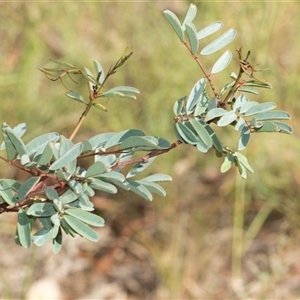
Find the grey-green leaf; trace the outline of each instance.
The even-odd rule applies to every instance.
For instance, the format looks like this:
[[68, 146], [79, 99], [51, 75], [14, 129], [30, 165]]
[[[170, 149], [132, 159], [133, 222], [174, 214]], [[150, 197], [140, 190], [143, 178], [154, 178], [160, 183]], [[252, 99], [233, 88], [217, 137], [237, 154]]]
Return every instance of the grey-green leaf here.
[[145, 199], [149, 201], [152, 201], [153, 199], [152, 195], [146, 187], [135, 181], [129, 180], [128, 181], [128, 185], [129, 183], [130, 190], [139, 195]]
[[104, 70], [101, 64], [97, 60], [93, 60], [94, 66], [96, 71], [98, 75], [97, 74], [98, 80], [98, 81], [101, 85], [104, 82], [105, 76]]
[[130, 178], [133, 177], [141, 172], [151, 165], [152, 163], [156, 158], [156, 156], [154, 157], [149, 158], [147, 162], [139, 163], [134, 166], [126, 176], [126, 178]]
[[48, 203], [38, 202], [37, 203], [33, 203], [28, 209], [26, 213], [28, 214], [26, 215], [30, 215], [38, 217], [49, 217], [55, 214], [56, 212], [56, 211], [53, 204], [52, 203]]
[[62, 234], [61, 229], [60, 227], [56, 236], [53, 240], [53, 248], [52, 248], [54, 253], [57, 254], [61, 250], [62, 246]]
[[232, 57], [232, 53], [228, 50], [216, 61], [217, 62], [213, 65], [211, 73], [214, 74], [215, 74], [222, 71], [223, 70], [228, 66], [231, 61]]
[[96, 242], [99, 240], [99, 236], [96, 232], [83, 222], [76, 218], [70, 215], [64, 215], [63, 219], [64, 219], [71, 228], [80, 235], [91, 241]]
[[15, 196], [14, 198], [14, 192], [13, 194], [12, 188], [7, 182], [6, 180], [0, 180], [0, 195], [6, 203], [10, 204], [11, 205], [15, 205], [17, 200]]
[[169, 10], [166, 10], [162, 13], [164, 13], [164, 15], [181, 41], [183, 41], [184, 37], [184, 34], [182, 29], [181, 24], [178, 18], [173, 12]]
[[144, 134], [141, 130], [135, 129], [128, 129], [130, 130], [125, 130], [121, 132], [115, 134], [109, 139], [108, 140], [105, 145], [104, 148], [107, 149], [111, 147], [115, 146], [121, 143], [122, 141], [131, 136], [144, 136]]
[[228, 152], [225, 157], [224, 161], [221, 166], [221, 173], [224, 173], [228, 171], [231, 167], [234, 161], [234, 159], [232, 154]]
[[281, 111], [277, 110], [279, 111], [268, 111], [260, 113], [258, 113], [255, 117], [257, 121], [268, 120], [285, 120], [290, 119], [290, 115], [286, 112], [285, 111]]
[[36, 161], [38, 165], [45, 165], [49, 163], [53, 157], [54, 149], [53, 142], [49, 142], [46, 146], [43, 151], [40, 155], [35, 156], [34, 161]]
[[27, 154], [26, 146], [25, 145], [21, 139], [21, 138], [17, 136], [11, 128], [7, 128], [6, 132], [11, 142], [20, 156]]
[[274, 122], [278, 128], [279, 130], [279, 132], [284, 133], [291, 134], [292, 132], [292, 128], [288, 125], [286, 123], [278, 122]]
[[236, 115], [235, 111], [229, 111], [225, 114], [218, 120], [217, 125], [221, 127], [224, 126], [226, 126], [230, 124], [236, 120], [237, 119], [237, 115]]
[[85, 174], [86, 179], [87, 178], [90, 177], [94, 177], [106, 172], [107, 171], [106, 167], [103, 162], [97, 161], [88, 168]]
[[190, 44], [190, 49], [193, 55], [194, 54], [197, 52], [199, 44], [199, 42], [197, 38], [197, 30], [194, 24], [190, 23], [186, 23], [185, 25], [189, 42]]
[[165, 197], [166, 195], [166, 191], [159, 185], [153, 182], [150, 182], [143, 179], [144, 180], [139, 180], [135, 181], [145, 186], [150, 192], [155, 193], [161, 196]]
[[204, 126], [201, 122], [194, 119], [190, 119], [190, 121], [189, 121], [192, 126], [200, 139], [204, 142], [207, 147], [211, 148], [213, 144], [212, 141], [211, 137], [207, 131]]
[[271, 102], [265, 102], [267, 103], [262, 103], [255, 105], [254, 105], [248, 109], [245, 113], [245, 116], [249, 116], [260, 113], [268, 111], [274, 109], [276, 106], [276, 104]]
[[140, 148], [140, 147], [144, 148], [155, 149], [158, 145], [158, 143], [148, 139], [145, 137], [143, 137], [137, 136], [133, 137], [132, 136], [127, 138], [123, 141], [122, 142], [120, 146], [120, 150], [122, 150], [134, 148]]
[[97, 178], [89, 178], [88, 180], [88, 184], [91, 188], [107, 192], [113, 194], [117, 193], [117, 188], [113, 185]]
[[206, 85], [206, 81], [205, 78], [201, 78], [193, 87], [190, 93], [186, 103], [187, 113], [190, 114], [193, 112], [194, 108], [202, 95], [204, 91]]
[[182, 24], [182, 30], [185, 30], [185, 24], [188, 23], [192, 22], [193, 21], [195, 17], [197, 12], [197, 8], [195, 4], [191, 3], [189, 7], [184, 20]]
[[250, 128], [246, 126], [245, 126], [241, 132], [241, 133], [238, 144], [238, 150], [242, 150], [245, 149], [249, 141], [250, 137]]
[[200, 30], [197, 34], [197, 36], [198, 40], [202, 39], [216, 32], [217, 31], [223, 26], [222, 22], [218, 21], [211, 24]]
[[115, 135], [116, 135], [116, 133], [110, 132], [109, 133], [105, 133], [99, 134], [89, 139], [90, 144], [92, 145], [93, 149], [94, 150], [99, 147], [104, 145], [107, 141]]
[[238, 152], [236, 152], [233, 154], [246, 169], [252, 173], [254, 173], [254, 171], [252, 167], [250, 165], [246, 157], [242, 154]]
[[53, 228], [50, 229], [46, 228], [43, 227], [34, 234], [33, 233], [32, 239], [33, 243], [37, 246], [39, 246], [39, 247], [44, 245], [52, 239], [52, 236]]
[[169, 177], [171, 176], [164, 174], [158, 173], [156, 174], [155, 174], [148, 176], [144, 178], [143, 179], [143, 180], [155, 182], [168, 181], [172, 181], [172, 177]]
[[39, 181], [40, 179], [40, 177], [32, 177], [28, 179], [20, 186], [17, 196], [19, 201], [21, 201], [26, 198], [26, 197]]
[[186, 97], [184, 97], [180, 99], [175, 102], [173, 107], [173, 111], [175, 115], [176, 116], [181, 115], [184, 111], [184, 105]]
[[75, 92], [71, 91], [67, 92], [66, 95], [70, 98], [79, 102], [84, 103], [84, 100], [82, 96]]
[[83, 147], [82, 143], [79, 143], [73, 146], [73, 147], [60, 157], [51, 165], [49, 169], [52, 170], [56, 170], [61, 168], [67, 165], [77, 158], [80, 154], [83, 148]]
[[236, 34], [236, 30], [232, 28], [231, 28], [218, 38], [202, 49], [202, 50], [200, 54], [203, 55], [208, 55], [213, 53], [221, 49], [227, 45], [235, 38]]
[[207, 122], [216, 118], [217, 118], [221, 117], [227, 113], [227, 110], [226, 110], [222, 108], [214, 108], [210, 110], [209, 110], [206, 115], [205, 117], [205, 121]]
[[80, 209], [67, 209], [66, 208], [65, 213], [74, 217], [82, 221], [87, 224], [94, 226], [101, 227], [105, 225], [105, 222], [103, 218], [99, 216], [92, 213], [87, 212]]
[[2, 149], [6, 149], [7, 153], [7, 156], [9, 161], [14, 159], [17, 153], [16, 149], [8, 135], [7, 130], [12, 129], [4, 122], [2, 125], [2, 132], [4, 140], [4, 145], [2, 148]]
[[59, 138], [59, 134], [54, 132], [46, 134], [37, 137], [31, 141], [26, 145], [26, 150], [27, 148], [28, 155], [32, 155], [38, 152], [43, 152], [44, 149], [50, 142], [55, 143]]
[[20, 209], [18, 213], [18, 222], [17, 226], [18, 236], [20, 243], [24, 248], [29, 248], [31, 243], [30, 232], [31, 230], [30, 221], [26, 213], [23, 209]]
[[178, 122], [176, 123], [175, 124], [175, 128], [177, 131], [179, 135], [184, 142], [190, 144], [195, 145], [197, 144], [199, 139], [198, 138], [195, 133], [191, 130], [185, 125], [182, 123]]

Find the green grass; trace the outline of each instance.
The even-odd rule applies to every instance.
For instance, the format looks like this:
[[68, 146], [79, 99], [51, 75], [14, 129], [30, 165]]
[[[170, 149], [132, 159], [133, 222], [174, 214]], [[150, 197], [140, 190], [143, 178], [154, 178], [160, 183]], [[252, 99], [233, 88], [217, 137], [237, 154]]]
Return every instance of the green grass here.
[[[273, 90], [264, 91], [254, 100], [275, 102], [278, 108], [291, 112], [294, 131], [292, 136], [261, 134], [251, 139], [247, 154], [255, 172], [247, 181], [239, 194], [235, 171], [225, 175], [217, 173], [222, 162], [212, 153], [206, 155], [184, 146], [158, 158], [151, 171], [168, 173], [174, 177], [173, 182], [164, 185], [168, 192], [166, 199], [156, 198], [151, 205], [152, 209], [160, 215], [157, 226], [165, 235], [155, 243], [146, 240], [161, 274], [161, 285], [167, 289], [169, 298], [222, 298], [234, 295], [261, 298], [279, 297], [272, 287], [284, 281], [275, 270], [269, 271], [264, 280], [259, 272], [255, 275], [246, 268], [247, 256], [244, 251], [231, 244], [232, 227], [235, 223], [236, 242], [248, 249], [272, 218], [275, 210], [291, 232], [298, 237], [300, 209], [299, 205], [300, 165], [298, 157], [299, 149], [299, 87], [300, 43], [300, 6], [292, 2], [234, 2], [196, 2], [198, 8], [197, 27], [203, 27], [217, 20], [224, 22], [224, 31], [233, 26], [239, 33], [229, 48], [233, 51], [241, 45], [245, 51], [251, 50], [251, 62], [258, 63], [257, 69], [267, 69], [256, 74], [258, 78], [267, 79], [273, 86]], [[75, 3], [59, 2], [54, 4], [45, 2], [0, 4], [0, 19], [1, 54], [0, 61], [0, 95], [1, 99], [0, 122], [6, 121], [12, 127], [24, 121], [28, 126], [27, 139], [49, 131], [58, 131], [66, 135], [70, 134], [82, 112], [82, 107], [65, 96], [65, 91], [60, 82], [49, 82], [37, 68], [46, 65], [51, 58], [69, 62], [75, 65], [92, 68], [92, 59], [100, 61], [106, 69], [118, 59], [127, 47], [135, 53], [110, 81], [107, 88], [117, 85], [132, 85], [141, 91], [138, 101], [111, 99], [107, 104], [108, 114], [94, 109], [79, 133], [80, 138], [107, 131], [120, 131], [126, 128], [140, 128], [147, 133], [175, 140], [172, 130], [173, 122], [172, 108], [174, 101], [189, 93], [194, 83], [203, 76], [162, 15], [164, 9], [172, 9], [182, 18], [189, 4], [185, 2], [87, 2]], [[234, 60], [228, 68], [215, 78], [216, 85], [220, 87], [229, 80], [229, 73], [238, 69]], [[226, 279], [231, 275], [231, 262], [235, 275], [245, 280], [244, 290], [233, 289]], [[266, 279], [268, 288], [251, 293], [251, 285], [255, 280], [259, 286]], [[220, 53], [203, 59], [203, 64], [209, 68]], [[1, 163], [1, 175], [10, 176], [14, 173]], [[273, 256], [267, 257], [271, 262], [282, 253], [275, 246]], [[275, 233], [285, 238], [287, 230], [280, 227]], [[285, 297], [300, 296], [289, 289]], [[295, 246], [288, 238], [284, 244], [286, 248]], [[233, 132], [228, 132], [223, 136], [226, 141]], [[253, 282], [246, 276], [249, 272], [252, 277]]]

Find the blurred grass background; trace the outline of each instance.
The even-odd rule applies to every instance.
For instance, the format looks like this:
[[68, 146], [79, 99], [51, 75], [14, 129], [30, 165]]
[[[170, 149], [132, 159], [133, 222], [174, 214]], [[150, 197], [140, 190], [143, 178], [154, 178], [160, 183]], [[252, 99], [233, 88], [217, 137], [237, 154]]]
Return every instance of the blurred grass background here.
[[[300, 164], [298, 156], [300, 148], [298, 118], [300, 110], [299, 99], [300, 33], [300, 7], [295, 2], [243, 1], [210, 2], [195, 2], [198, 12], [195, 23], [199, 29], [217, 20], [223, 21], [223, 32], [230, 27], [237, 29], [238, 35], [229, 47], [233, 51], [241, 45], [245, 52], [251, 50], [250, 61], [258, 64], [257, 69], [268, 69], [257, 74], [257, 78], [266, 78], [273, 86], [272, 90], [262, 91], [260, 96], [249, 96], [252, 100], [276, 102], [278, 108], [292, 113], [293, 136], [261, 134], [253, 137], [248, 148], [247, 156], [255, 171], [245, 183], [237, 177], [234, 170], [225, 175], [218, 173], [222, 161], [214, 156], [213, 152], [206, 155], [184, 146], [157, 158], [150, 171], [170, 174], [174, 181], [164, 185], [168, 193], [166, 198], [156, 197], [153, 203], [145, 203], [143, 199], [134, 200], [131, 193], [122, 194], [122, 198], [109, 196], [117, 205], [104, 210], [101, 203], [102, 214], [109, 220], [116, 218], [120, 212], [129, 219], [136, 217], [138, 202], [143, 203], [146, 213], [156, 225], [158, 234], [156, 238], [141, 226], [135, 234], [137, 239], [148, 249], [158, 271], [159, 279], [158, 297], [164, 298], [183, 299], [233, 298], [254, 297], [258, 299], [300, 297], [299, 281], [300, 275], [300, 266], [295, 254], [299, 243], [300, 207], [299, 202]], [[126, 48], [134, 53], [128, 62], [112, 77], [107, 86], [130, 85], [139, 89], [141, 94], [136, 102], [128, 100], [112, 99], [107, 103], [108, 113], [93, 110], [77, 138], [87, 138], [97, 133], [134, 128], [142, 129], [147, 134], [161, 136], [174, 142], [172, 109], [174, 101], [189, 93], [194, 83], [203, 76], [193, 60], [181, 44], [162, 14], [164, 9], [171, 9], [182, 19], [189, 5], [189, 1], [163, 2], [159, 1], [121, 2], [116, 1], [100, 2], [41, 2], [0, 3], [0, 67], [0, 123], [6, 121], [11, 127], [23, 122], [27, 123], [28, 129], [26, 136], [28, 140], [42, 133], [57, 131], [66, 135], [70, 134], [82, 112], [82, 106], [64, 96], [65, 90], [59, 82], [50, 82], [37, 68], [47, 65], [50, 58], [69, 62], [77, 66], [93, 69], [92, 60], [99, 60], [106, 70], [119, 58]], [[231, 71], [237, 71], [237, 65], [233, 60], [229, 67], [214, 79], [219, 89], [227, 82]], [[11, 170], [1, 162], [1, 176], [16, 176]], [[209, 68], [219, 56], [203, 57], [203, 64]], [[5, 221], [1, 221], [1, 236], [14, 231], [9, 228], [5, 230]], [[235, 133], [227, 131], [223, 136], [225, 141]], [[12, 251], [17, 255], [19, 248], [15, 246]]]

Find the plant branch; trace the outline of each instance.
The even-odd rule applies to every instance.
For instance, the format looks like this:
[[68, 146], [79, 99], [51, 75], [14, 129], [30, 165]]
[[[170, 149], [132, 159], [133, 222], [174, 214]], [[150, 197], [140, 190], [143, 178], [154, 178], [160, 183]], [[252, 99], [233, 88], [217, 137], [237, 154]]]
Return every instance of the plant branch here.
[[218, 101], [219, 102], [221, 102], [220, 96], [216, 91], [211, 79], [210, 74], [207, 73], [200, 61], [198, 56], [192, 53], [192, 52], [188, 45], [184, 40], [183, 43], [186, 48], [187, 48], [191, 55], [194, 59], [200, 68], [206, 79], [207, 79], [213, 93], [215, 97]]

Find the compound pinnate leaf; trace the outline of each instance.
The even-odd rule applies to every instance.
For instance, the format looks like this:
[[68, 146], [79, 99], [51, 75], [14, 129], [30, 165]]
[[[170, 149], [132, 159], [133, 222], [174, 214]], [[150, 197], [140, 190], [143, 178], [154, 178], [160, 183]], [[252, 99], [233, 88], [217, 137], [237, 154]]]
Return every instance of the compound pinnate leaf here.
[[237, 119], [237, 115], [236, 115], [235, 111], [229, 111], [227, 112], [221, 117], [217, 123], [218, 126], [223, 127], [221, 126], [226, 126], [230, 124], [236, 120]]
[[227, 67], [231, 61], [232, 57], [232, 54], [228, 49], [216, 62], [213, 66], [211, 72], [213, 74], [219, 73]]
[[164, 15], [168, 21], [179, 38], [182, 42], [184, 39], [184, 33], [182, 29], [181, 24], [178, 18], [173, 12], [169, 10], [166, 10], [162, 13], [164, 13]]
[[197, 36], [198, 40], [202, 39], [214, 33], [219, 30], [223, 26], [222, 22], [218, 21], [207, 26], [199, 31], [198, 30]]
[[200, 53], [202, 55], [208, 55], [213, 53], [221, 49], [227, 45], [235, 38], [236, 34], [236, 30], [231, 28], [218, 38], [216, 39], [204, 48], [202, 50]]
[[26, 213], [28, 214], [26, 215], [30, 215], [38, 217], [49, 217], [56, 213], [56, 211], [53, 204], [51, 203], [45, 203], [40, 202], [36, 203], [33, 203], [28, 209]]
[[20, 201], [26, 198], [26, 197], [39, 181], [40, 179], [40, 177], [32, 177], [28, 179], [20, 186], [17, 196], [19, 201]]
[[97, 242], [99, 240], [99, 236], [96, 232], [83, 222], [81, 221], [77, 218], [70, 215], [64, 215], [63, 220], [65, 220], [68, 225], [76, 232], [80, 235], [93, 242]]
[[195, 17], [197, 12], [197, 8], [195, 4], [191, 3], [189, 7], [184, 20], [182, 24], [182, 29], [185, 30], [185, 24], [188, 23], [189, 23], [193, 21]]
[[73, 208], [75, 209], [67, 209], [66, 208], [65, 213], [78, 219], [84, 222], [85, 223], [93, 226], [102, 227], [105, 225], [105, 222], [103, 218], [92, 213], [87, 212], [80, 209], [79, 209]]
[[251, 107], [245, 112], [245, 116], [249, 116], [264, 112], [274, 109], [276, 106], [276, 104], [271, 102], [265, 102], [267, 103], [262, 103], [255, 105]]
[[34, 234], [33, 233], [32, 239], [33, 243], [37, 246], [39, 246], [39, 247], [44, 245], [52, 239], [53, 228], [50, 229], [46, 228], [43, 227]]
[[194, 85], [190, 93], [186, 103], [187, 113], [190, 114], [193, 112], [194, 108], [199, 100], [204, 91], [206, 84], [206, 80], [203, 78], [202, 78]]
[[70, 98], [79, 102], [84, 103], [84, 101], [83, 97], [75, 92], [71, 91], [67, 92], [66, 95]]
[[70, 149], [66, 152], [60, 157], [50, 166], [49, 170], [56, 170], [61, 168], [69, 164], [79, 156], [83, 148], [83, 147], [82, 143], [79, 143], [75, 145]]
[[190, 49], [193, 55], [194, 54], [197, 52], [199, 44], [197, 37], [197, 30], [194, 24], [190, 23], [186, 23], [185, 25], [189, 42], [190, 44]]
[[17, 228], [18, 238], [21, 245], [25, 248], [29, 248], [31, 243], [31, 239], [30, 234], [31, 228], [30, 221], [26, 213], [23, 209], [20, 209], [18, 213], [18, 219]]

